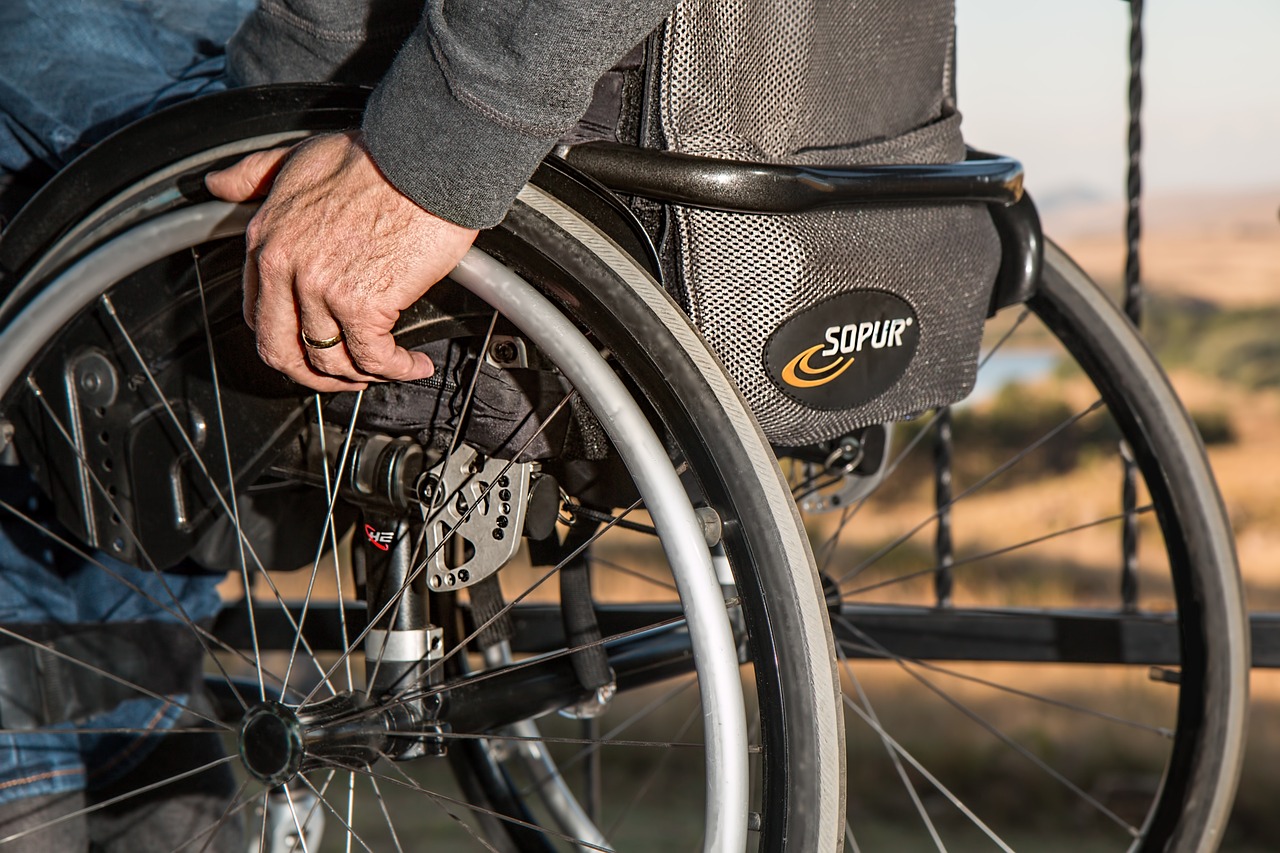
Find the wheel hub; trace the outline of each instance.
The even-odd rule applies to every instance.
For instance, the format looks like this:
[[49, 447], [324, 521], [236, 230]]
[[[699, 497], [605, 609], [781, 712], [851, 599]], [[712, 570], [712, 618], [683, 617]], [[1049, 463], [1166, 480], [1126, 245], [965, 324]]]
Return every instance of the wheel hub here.
[[266, 701], [249, 709], [242, 723], [239, 736], [239, 754], [247, 771], [268, 786], [274, 787], [285, 784], [294, 778], [302, 767], [305, 752], [302, 724], [292, 710], [278, 702]]

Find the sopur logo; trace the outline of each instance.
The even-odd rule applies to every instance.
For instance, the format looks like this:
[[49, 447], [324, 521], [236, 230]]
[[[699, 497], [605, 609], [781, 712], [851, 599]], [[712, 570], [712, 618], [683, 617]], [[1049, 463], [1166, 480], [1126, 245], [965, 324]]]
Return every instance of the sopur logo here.
[[[795, 388], [812, 388], [827, 384], [840, 377], [853, 363], [856, 357], [854, 353], [861, 352], [865, 347], [870, 350], [903, 346], [903, 332], [914, 323], [914, 317], [848, 323], [827, 328], [823, 336], [825, 342], [806, 348], [799, 353], [782, 369], [782, 381]], [[815, 355], [823, 359], [815, 366]]]
[[904, 372], [915, 352], [920, 335], [915, 313], [906, 300], [884, 291], [852, 291], [825, 300], [788, 319], [767, 339], [765, 351], [766, 372], [779, 389], [799, 402], [818, 409], [835, 410], [858, 406], [886, 391]]

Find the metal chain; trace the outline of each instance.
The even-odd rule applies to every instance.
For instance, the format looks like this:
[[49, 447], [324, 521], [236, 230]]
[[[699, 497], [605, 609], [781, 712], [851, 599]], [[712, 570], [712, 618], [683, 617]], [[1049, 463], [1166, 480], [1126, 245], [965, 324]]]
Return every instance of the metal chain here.
[[952, 538], [952, 526], [951, 509], [953, 503], [952, 486], [952, 410], [948, 407], [938, 411], [934, 458], [935, 468], [935, 504], [937, 519], [935, 543], [935, 557], [937, 569], [934, 578], [936, 607], [952, 607], [954, 548]]
[[1141, 166], [1142, 135], [1141, 114], [1143, 98], [1142, 66], [1144, 45], [1142, 24], [1143, 0], [1129, 0], [1130, 14], [1128, 103], [1128, 143], [1125, 287], [1125, 312], [1135, 325], [1140, 325], [1142, 310], [1142, 297], [1140, 260], [1141, 214], [1140, 207], [1142, 187]]
[[[1141, 114], [1143, 95], [1142, 75], [1143, 43], [1143, 0], [1130, 0], [1130, 18], [1128, 106], [1128, 148], [1125, 295], [1124, 311], [1135, 326], [1140, 325], [1142, 317], [1142, 295], [1140, 257], [1141, 223], [1141, 159], [1142, 139]], [[1123, 462], [1122, 504], [1124, 515], [1122, 538], [1122, 569], [1120, 589], [1123, 607], [1126, 612], [1136, 612], [1138, 596], [1138, 542], [1137, 483], [1139, 473], [1131, 451], [1122, 444], [1121, 451]]]

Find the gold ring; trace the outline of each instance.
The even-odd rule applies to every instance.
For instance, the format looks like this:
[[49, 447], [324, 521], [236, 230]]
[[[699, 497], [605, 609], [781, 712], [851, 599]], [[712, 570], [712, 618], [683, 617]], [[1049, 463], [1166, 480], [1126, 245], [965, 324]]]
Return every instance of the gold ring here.
[[329, 338], [318, 340], [310, 338], [305, 331], [301, 332], [302, 341], [308, 348], [317, 349], [325, 349], [333, 347], [342, 342], [344, 338], [341, 329], [337, 334]]

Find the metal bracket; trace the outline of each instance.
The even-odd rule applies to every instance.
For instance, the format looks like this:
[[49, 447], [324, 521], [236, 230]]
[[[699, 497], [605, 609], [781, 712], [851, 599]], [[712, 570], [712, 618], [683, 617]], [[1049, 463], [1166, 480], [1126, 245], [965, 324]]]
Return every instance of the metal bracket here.
[[[426, 474], [418, 491], [424, 501], [426, 543], [430, 557], [427, 570], [427, 589], [440, 591], [465, 588], [493, 574], [512, 558], [520, 546], [531, 475], [535, 463], [513, 463], [497, 458], [483, 458], [471, 447], [462, 444], [452, 455]], [[453, 535], [464, 542], [461, 559], [450, 553], [443, 543]]]

